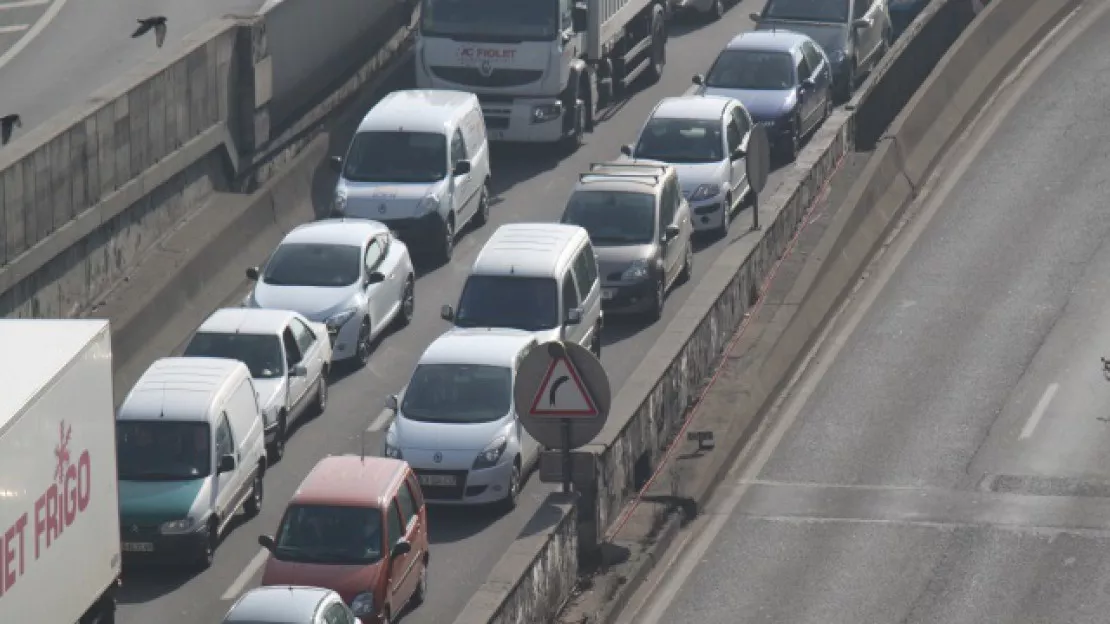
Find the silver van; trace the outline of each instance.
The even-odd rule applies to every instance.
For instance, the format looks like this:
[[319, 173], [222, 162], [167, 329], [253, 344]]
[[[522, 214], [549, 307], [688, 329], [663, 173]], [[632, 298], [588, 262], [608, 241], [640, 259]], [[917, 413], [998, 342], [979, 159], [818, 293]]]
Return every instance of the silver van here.
[[600, 357], [603, 316], [597, 259], [587, 231], [579, 226], [551, 223], [519, 223], [503, 225], [495, 231], [478, 255], [463, 288], [457, 307], [443, 305], [441, 317], [463, 328], [485, 327], [510, 328], [532, 332], [540, 343], [552, 340], [572, 341], [587, 347]]
[[401, 90], [389, 94], [368, 112], [359, 125], [344, 158], [332, 157], [329, 162], [339, 175], [333, 205], [333, 215], [370, 219], [387, 224], [412, 250], [430, 252], [440, 263], [450, 261], [457, 233], [470, 221], [481, 227], [489, 220], [490, 155], [485, 125], [478, 99], [474, 94], [449, 90]]

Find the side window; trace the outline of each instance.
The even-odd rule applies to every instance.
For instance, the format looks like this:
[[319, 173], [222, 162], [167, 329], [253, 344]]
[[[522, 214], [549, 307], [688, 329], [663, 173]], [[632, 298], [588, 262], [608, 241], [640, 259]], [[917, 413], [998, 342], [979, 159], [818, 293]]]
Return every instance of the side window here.
[[570, 310], [578, 307], [579, 301], [574, 281], [572, 274], [568, 272], [569, 273], [563, 277], [562, 290], [564, 317], [565, 319]]
[[388, 531], [387, 535], [388, 539], [388, 546], [390, 549], [400, 540], [404, 537], [397, 502], [395, 498], [391, 504], [388, 511]]
[[419, 485], [411, 473], [410, 473], [406, 480], [414, 502], [416, 509], [420, 509], [424, 503], [421, 489], [420, 489]]
[[302, 360], [303, 356], [297, 340], [291, 329], [287, 327], [283, 332], [282, 337], [286, 352], [287, 362], [287, 366], [292, 366]]
[[677, 199], [676, 186], [673, 179], [668, 179], [664, 184], [664, 188], [662, 196], [662, 202], [660, 208], [660, 221], [661, 229], [669, 225], [673, 222], [677, 205]]
[[298, 348], [301, 354], [306, 354], [316, 341], [316, 337], [313, 331], [299, 319], [293, 318], [291, 326]]
[[579, 294], [580, 292], [584, 300], [592, 289], [594, 282], [590, 268], [593, 258], [587, 254], [592, 251], [587, 248], [583, 248], [576, 258], [574, 265], [574, 273]]
[[573, 26], [573, 20], [572, 9], [574, 4], [574, 0], [559, 0], [559, 5], [561, 25], [561, 29], [565, 30]]
[[234, 454], [234, 443], [227, 413], [222, 412], [217, 425], [215, 439], [217, 457]]
[[743, 137], [734, 120], [729, 120], [726, 133], [727, 139], [728, 150], [730, 154], [737, 148], [741, 146]]
[[407, 484], [402, 484], [398, 491], [397, 498], [401, 514], [402, 526], [406, 531], [410, 524], [416, 514], [416, 509], [415, 502]]
[[365, 255], [365, 267], [367, 274], [371, 273], [377, 270], [384, 257], [384, 253], [383, 246], [379, 238], [375, 237], [368, 243]]
[[452, 168], [458, 161], [467, 159], [467, 151], [464, 139], [460, 130], [456, 128], [451, 141], [451, 162]]
[[871, 0], [854, 0], [852, 13], [853, 15], [853, 19], [857, 19], [865, 17], [870, 8]]
[[751, 129], [750, 120], [741, 108], [737, 107], [732, 109], [732, 119], [736, 126], [742, 139], [743, 135], [746, 135]]
[[797, 60], [796, 69], [797, 77], [797, 81], [800, 82], [810, 77], [811, 73], [811, 69], [804, 55], [801, 55]]
[[803, 53], [811, 69], [814, 70], [820, 66], [823, 62], [823, 57], [812, 42], [807, 41], [804, 42], [802, 47]]
[[592, 285], [598, 282], [598, 274], [597, 259], [591, 243], [587, 242], [582, 253], [585, 260], [585, 264], [587, 269], [588, 283]]

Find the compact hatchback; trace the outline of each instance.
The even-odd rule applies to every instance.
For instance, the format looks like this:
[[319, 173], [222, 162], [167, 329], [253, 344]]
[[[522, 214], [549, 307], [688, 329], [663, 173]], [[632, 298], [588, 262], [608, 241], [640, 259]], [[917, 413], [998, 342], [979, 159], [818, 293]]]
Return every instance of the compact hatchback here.
[[362, 624], [336, 592], [324, 588], [297, 586], [272, 586], [256, 588], [246, 593], [236, 602], [225, 616], [221, 624]]
[[275, 536], [260, 536], [259, 543], [271, 553], [265, 565], [261, 585], [266, 586], [300, 585], [322, 587], [336, 592], [364, 624], [389, 624], [407, 605], [420, 605], [426, 598], [429, 554], [428, 527], [423, 494], [413, 472], [405, 462], [387, 458], [346, 455], [326, 457], [318, 462], [293, 495], [285, 511]]

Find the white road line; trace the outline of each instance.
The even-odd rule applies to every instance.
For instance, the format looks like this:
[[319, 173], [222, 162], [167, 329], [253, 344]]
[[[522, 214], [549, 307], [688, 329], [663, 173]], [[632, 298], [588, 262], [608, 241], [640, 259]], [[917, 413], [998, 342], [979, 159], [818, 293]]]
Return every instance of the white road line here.
[[49, 4], [51, 0], [19, 0], [11, 2], [0, 2], [0, 11], [11, 9], [25, 8], [45, 5]]
[[0, 69], [9, 62], [27, 46], [57, 15], [64, 7], [68, 0], [53, 0], [49, 5], [40, 18], [35, 22], [34, 26], [21, 37], [15, 44], [0, 55]]
[[1048, 386], [1038, 402], [1024, 426], [1020, 434], [1019, 439], [1027, 439], [1032, 435], [1044, 415], [1059, 387], [1059, 383], [1053, 383]]
[[0, 34], [8, 34], [21, 32], [25, 31], [31, 27], [27, 24], [17, 24], [19, 25], [0, 26]]
[[221, 601], [230, 601], [238, 597], [252, 578], [261, 568], [267, 559], [268, 553], [265, 549], [260, 549], [253, 559], [251, 560], [240, 574], [224, 593], [221, 597]]
[[390, 410], [383, 410], [375, 420], [371, 424], [368, 429], [369, 432], [378, 432], [384, 430], [392, 420], [393, 414]]

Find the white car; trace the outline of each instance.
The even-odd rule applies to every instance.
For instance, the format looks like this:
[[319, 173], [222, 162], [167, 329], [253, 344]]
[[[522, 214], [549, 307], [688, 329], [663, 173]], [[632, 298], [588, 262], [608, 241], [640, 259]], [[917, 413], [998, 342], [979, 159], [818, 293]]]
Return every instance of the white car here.
[[677, 170], [682, 193], [690, 205], [694, 230], [699, 231], [713, 231], [722, 236], [727, 233], [733, 213], [742, 205], [750, 190], [745, 157], [752, 124], [749, 114], [738, 100], [721, 96], [689, 95], [663, 98], [650, 114], [635, 144], [622, 147], [623, 154], [636, 160], [660, 161], [673, 165]]
[[265, 436], [269, 462], [279, 461], [283, 455], [290, 424], [303, 417], [320, 415], [326, 409], [328, 394], [328, 376], [332, 354], [326, 326], [311, 321], [295, 311], [239, 308], [224, 308], [216, 311], [202, 324], [185, 348], [183, 355], [187, 357], [213, 357], [240, 360], [250, 370], [258, 400], [265, 422]]
[[532, 333], [520, 329], [452, 329], [435, 340], [421, 356], [409, 382], [401, 393], [387, 398], [387, 407], [395, 411], [395, 416], [386, 433], [383, 455], [406, 460], [416, 473], [426, 499], [430, 502], [456, 505], [499, 504], [507, 508], [515, 507], [523, 474], [538, 460], [539, 446], [524, 430], [514, 408], [512, 394], [513, 382], [521, 360], [537, 343]]
[[244, 302], [244, 306], [297, 311], [313, 321], [325, 324], [333, 349], [333, 361], [354, 360], [360, 367], [368, 361], [375, 339], [390, 325], [408, 325], [414, 312], [414, 271], [408, 247], [383, 224], [371, 220], [339, 218], [317, 221], [299, 226], [286, 235], [264, 266], [247, 268], [247, 277], [257, 283]]

